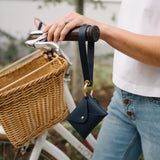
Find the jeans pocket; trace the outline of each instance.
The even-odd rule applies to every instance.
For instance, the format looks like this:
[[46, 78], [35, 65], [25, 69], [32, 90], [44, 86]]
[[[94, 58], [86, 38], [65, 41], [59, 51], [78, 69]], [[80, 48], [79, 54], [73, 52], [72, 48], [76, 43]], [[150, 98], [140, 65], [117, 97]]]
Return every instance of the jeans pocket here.
[[152, 103], [156, 104], [160, 106], [160, 97], [150, 97], [149, 99], [151, 103]]

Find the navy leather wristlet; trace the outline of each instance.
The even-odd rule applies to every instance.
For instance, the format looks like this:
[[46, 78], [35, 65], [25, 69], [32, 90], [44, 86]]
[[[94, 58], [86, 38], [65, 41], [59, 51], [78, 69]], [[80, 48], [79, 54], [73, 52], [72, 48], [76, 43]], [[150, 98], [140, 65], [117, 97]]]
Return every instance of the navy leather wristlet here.
[[[85, 97], [84, 95], [84, 97], [78, 105], [73, 111], [67, 118], [67, 119], [70, 123], [84, 139], [85, 139], [94, 128], [107, 114], [107, 112], [99, 105], [98, 101], [94, 98], [88, 93], [87, 92]], [[86, 50], [85, 38], [86, 34], [86, 30], [88, 26], [81, 26], [79, 30], [79, 46], [81, 61], [83, 74], [85, 83], [89, 81], [89, 83], [87, 83], [88, 88], [89, 87], [93, 85], [93, 77], [94, 57], [94, 42], [90, 41], [88, 43], [88, 53]]]

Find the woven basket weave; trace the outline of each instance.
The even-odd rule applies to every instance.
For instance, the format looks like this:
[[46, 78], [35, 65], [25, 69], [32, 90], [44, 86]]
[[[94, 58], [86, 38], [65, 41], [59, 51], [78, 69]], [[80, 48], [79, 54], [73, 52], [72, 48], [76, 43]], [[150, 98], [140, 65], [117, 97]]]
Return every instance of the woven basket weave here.
[[68, 109], [65, 104], [64, 99], [64, 90], [63, 81], [64, 75], [68, 65], [66, 61], [62, 57], [56, 56], [50, 61], [44, 57], [42, 53], [37, 54], [35, 51], [36, 56], [30, 60], [24, 63], [19, 66], [14, 68], [7, 72], [0, 75], [0, 122], [4, 129], [8, 137], [11, 142], [16, 148], [20, 148], [33, 139], [59, 122], [65, 119], [68, 113]]

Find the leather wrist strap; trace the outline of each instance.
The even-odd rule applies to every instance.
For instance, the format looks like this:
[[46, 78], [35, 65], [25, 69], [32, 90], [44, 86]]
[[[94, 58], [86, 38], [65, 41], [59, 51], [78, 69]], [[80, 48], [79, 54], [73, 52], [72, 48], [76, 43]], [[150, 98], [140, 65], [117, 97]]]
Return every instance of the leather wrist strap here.
[[94, 42], [90, 41], [88, 41], [88, 53], [86, 50], [86, 31], [89, 26], [90, 25], [84, 25], [80, 27], [79, 32], [78, 39], [80, 55], [81, 62], [83, 74], [84, 79], [84, 83], [87, 80], [91, 83], [87, 86], [92, 86], [93, 84], [93, 76], [94, 60]]

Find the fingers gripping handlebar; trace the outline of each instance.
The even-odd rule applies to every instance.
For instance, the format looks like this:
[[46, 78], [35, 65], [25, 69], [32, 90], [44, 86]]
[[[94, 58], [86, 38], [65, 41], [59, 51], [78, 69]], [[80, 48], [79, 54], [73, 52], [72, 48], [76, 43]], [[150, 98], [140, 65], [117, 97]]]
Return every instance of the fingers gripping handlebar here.
[[[90, 26], [87, 28], [86, 35], [86, 40], [89, 41], [95, 42], [98, 41], [98, 40], [100, 36], [100, 32], [99, 28], [95, 25], [94, 26]], [[77, 27], [73, 29], [66, 35], [66, 36], [64, 40], [65, 41], [78, 41], [78, 37], [79, 29], [81, 27]], [[28, 40], [30, 40], [35, 39], [42, 35], [44, 35], [42, 31], [38, 30], [34, 31], [29, 34]], [[47, 38], [47, 33], [45, 33], [45, 37], [43, 36], [44, 38], [42, 39]], [[38, 38], [37, 40], [39, 40]]]

